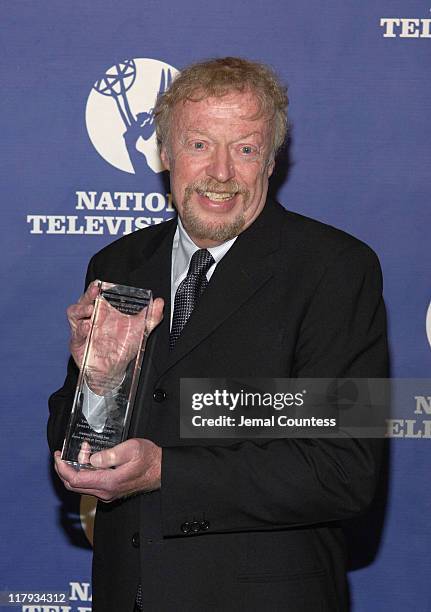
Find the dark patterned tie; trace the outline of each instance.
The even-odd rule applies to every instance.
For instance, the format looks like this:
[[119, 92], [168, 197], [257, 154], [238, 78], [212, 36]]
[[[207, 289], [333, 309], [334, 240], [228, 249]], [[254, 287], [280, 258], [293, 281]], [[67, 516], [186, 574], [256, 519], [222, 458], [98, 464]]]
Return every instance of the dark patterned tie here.
[[173, 349], [185, 325], [203, 292], [208, 284], [206, 274], [210, 267], [216, 262], [207, 249], [200, 249], [193, 254], [186, 278], [180, 284], [176, 292], [174, 304], [174, 311], [170, 336], [170, 348]]
[[142, 592], [142, 588], [140, 583], [138, 586], [135, 603], [135, 607], [134, 612], [143, 612]]

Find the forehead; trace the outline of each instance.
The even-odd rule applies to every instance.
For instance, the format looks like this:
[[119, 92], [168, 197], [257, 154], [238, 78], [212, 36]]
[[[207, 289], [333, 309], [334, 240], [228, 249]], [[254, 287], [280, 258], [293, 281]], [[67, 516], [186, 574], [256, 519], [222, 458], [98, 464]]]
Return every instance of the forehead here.
[[213, 127], [236, 124], [244, 127], [248, 124], [255, 130], [262, 130], [266, 129], [268, 121], [261, 109], [261, 104], [257, 96], [251, 92], [232, 92], [223, 96], [217, 97], [207, 97], [197, 101], [187, 100], [179, 103], [175, 106], [172, 119], [175, 124], [184, 129], [198, 129], [202, 127]]

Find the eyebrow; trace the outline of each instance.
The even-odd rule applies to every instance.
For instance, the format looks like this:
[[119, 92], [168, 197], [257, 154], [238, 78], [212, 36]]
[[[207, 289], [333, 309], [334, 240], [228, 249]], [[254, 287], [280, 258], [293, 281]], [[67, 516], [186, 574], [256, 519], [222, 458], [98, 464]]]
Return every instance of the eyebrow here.
[[[208, 137], [212, 138], [208, 132], [199, 129], [194, 128], [192, 129], [187, 129], [185, 132], [186, 135], [194, 134]], [[250, 133], [239, 137], [237, 140], [233, 141], [235, 143], [245, 140], [246, 140], [252, 136], [256, 135], [260, 137], [263, 136], [258, 132], [254, 131]]]

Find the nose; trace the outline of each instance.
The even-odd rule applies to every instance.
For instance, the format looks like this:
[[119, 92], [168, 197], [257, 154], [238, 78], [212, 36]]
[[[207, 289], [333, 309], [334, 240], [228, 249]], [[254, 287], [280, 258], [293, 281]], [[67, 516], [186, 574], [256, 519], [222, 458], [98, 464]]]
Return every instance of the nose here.
[[214, 151], [207, 169], [208, 176], [215, 179], [219, 182], [226, 182], [234, 177], [235, 173], [233, 161], [229, 150], [227, 146], [217, 146]]

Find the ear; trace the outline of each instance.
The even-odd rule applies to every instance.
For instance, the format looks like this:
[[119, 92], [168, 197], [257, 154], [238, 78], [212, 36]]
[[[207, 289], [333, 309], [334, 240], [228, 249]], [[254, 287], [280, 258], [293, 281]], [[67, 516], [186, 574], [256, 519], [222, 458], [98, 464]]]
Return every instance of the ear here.
[[165, 168], [165, 169], [169, 171], [170, 170], [170, 166], [169, 157], [165, 146], [163, 144], [162, 148], [161, 146], [160, 157]]
[[273, 158], [268, 162], [267, 171], [268, 179], [272, 174], [274, 169], [275, 163], [275, 162]]

